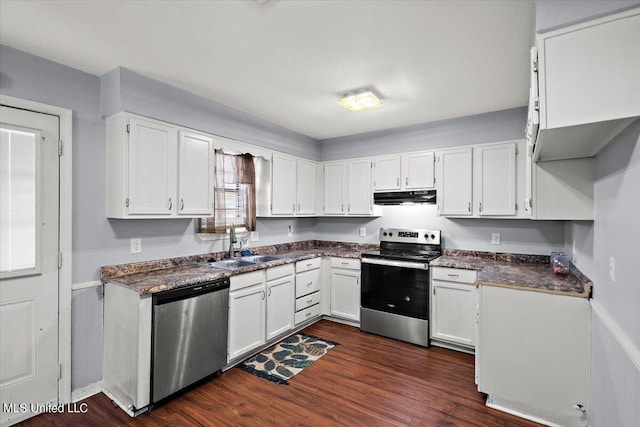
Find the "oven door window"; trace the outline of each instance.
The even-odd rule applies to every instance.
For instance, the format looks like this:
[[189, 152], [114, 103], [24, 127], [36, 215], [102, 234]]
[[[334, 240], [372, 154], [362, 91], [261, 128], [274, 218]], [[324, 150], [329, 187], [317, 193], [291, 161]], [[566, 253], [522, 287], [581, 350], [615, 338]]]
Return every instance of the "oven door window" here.
[[364, 262], [361, 266], [362, 272], [361, 307], [422, 319], [428, 319], [428, 270], [378, 265]]

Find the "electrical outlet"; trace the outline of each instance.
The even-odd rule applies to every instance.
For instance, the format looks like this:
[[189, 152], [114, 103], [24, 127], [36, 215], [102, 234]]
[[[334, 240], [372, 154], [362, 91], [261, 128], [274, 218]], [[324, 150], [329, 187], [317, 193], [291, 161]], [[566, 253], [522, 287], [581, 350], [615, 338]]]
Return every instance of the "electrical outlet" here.
[[142, 239], [140, 238], [131, 238], [130, 241], [130, 253], [133, 254], [141, 253], [142, 251]]
[[615, 261], [613, 257], [610, 257], [609, 260], [609, 278], [611, 282], [615, 282]]
[[293, 235], [293, 227], [294, 226], [290, 225], [288, 227], [288, 237], [292, 237]]
[[499, 245], [501, 242], [501, 234], [499, 233], [492, 233], [492, 237], [491, 242], [493, 245]]
[[258, 231], [254, 231], [250, 232], [250, 238], [251, 242], [258, 242], [259, 240], [259, 235]]
[[361, 237], [365, 237], [366, 235], [366, 227], [360, 227], [359, 232], [359, 236]]

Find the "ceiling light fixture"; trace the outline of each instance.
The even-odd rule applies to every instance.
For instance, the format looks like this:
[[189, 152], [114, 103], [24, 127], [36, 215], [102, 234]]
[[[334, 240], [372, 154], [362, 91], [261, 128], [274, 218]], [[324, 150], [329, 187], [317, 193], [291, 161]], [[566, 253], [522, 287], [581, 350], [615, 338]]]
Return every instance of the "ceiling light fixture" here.
[[353, 112], [363, 111], [378, 108], [382, 106], [382, 103], [378, 97], [370, 90], [351, 92], [344, 95], [338, 102], [346, 109]]

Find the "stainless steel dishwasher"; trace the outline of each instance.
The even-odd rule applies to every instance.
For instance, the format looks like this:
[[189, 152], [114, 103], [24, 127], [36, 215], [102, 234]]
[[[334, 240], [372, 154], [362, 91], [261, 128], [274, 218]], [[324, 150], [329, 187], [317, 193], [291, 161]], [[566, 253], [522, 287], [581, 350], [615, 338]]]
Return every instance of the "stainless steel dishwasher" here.
[[225, 279], [181, 288], [158, 293], [153, 296], [153, 327], [152, 350], [151, 401], [155, 403], [204, 378], [219, 371], [226, 365], [228, 328], [228, 305], [230, 280]]

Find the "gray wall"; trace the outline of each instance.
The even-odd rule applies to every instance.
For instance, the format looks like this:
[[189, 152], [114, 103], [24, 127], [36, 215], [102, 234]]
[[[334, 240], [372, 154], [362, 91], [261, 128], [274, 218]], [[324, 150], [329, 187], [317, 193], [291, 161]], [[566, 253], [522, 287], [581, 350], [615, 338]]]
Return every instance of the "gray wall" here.
[[368, 133], [324, 140], [320, 141], [320, 158], [324, 161], [422, 150], [501, 141], [524, 138], [524, 128], [527, 117], [526, 107], [512, 109], [477, 115], [451, 119]]
[[[639, 192], [640, 174], [640, 119], [628, 128], [595, 157], [595, 219], [593, 223], [575, 221], [567, 223], [565, 249], [570, 253], [574, 240], [576, 244], [574, 263], [594, 281], [593, 300], [606, 312], [629, 341], [633, 351], [640, 354], [640, 286], [637, 270], [640, 265], [640, 252], [637, 245], [640, 240], [639, 216], [640, 208]], [[620, 426], [640, 426], [640, 371], [603, 321], [594, 313], [592, 317], [591, 402], [592, 423], [594, 427], [613, 425]], [[609, 280], [609, 256], [615, 259], [615, 283]]]
[[636, 0], [537, 0], [536, 5], [536, 21], [535, 28], [536, 32], [541, 33], [597, 17], [606, 15], [634, 7], [640, 6], [640, 1]]

